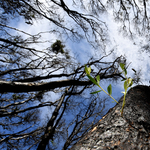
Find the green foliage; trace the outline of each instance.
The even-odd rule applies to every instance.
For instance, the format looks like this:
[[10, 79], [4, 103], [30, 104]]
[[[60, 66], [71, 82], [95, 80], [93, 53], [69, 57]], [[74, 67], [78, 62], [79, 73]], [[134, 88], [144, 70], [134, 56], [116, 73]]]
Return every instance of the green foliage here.
[[60, 40], [56, 40], [56, 42], [51, 45], [52, 51], [57, 54], [59, 53], [63, 53], [61, 54], [65, 53], [64, 49], [65, 45], [64, 46]]
[[96, 76], [97, 83], [99, 84], [100, 82], [100, 75]]
[[92, 92], [89, 94], [95, 94], [101, 92], [103, 90], [99, 90], [99, 91]]
[[99, 86], [98, 82], [92, 77], [90, 75], [91, 71], [91, 67], [89, 67], [85, 66], [85, 71], [87, 75], [87, 76], [95, 85]]
[[111, 83], [107, 88], [107, 90], [110, 96], [112, 93], [112, 88]]
[[91, 71], [91, 67], [87, 67], [85, 64], [85, 71], [87, 75], [90, 75]]
[[112, 90], [112, 88], [110, 84], [107, 89], [108, 91], [108, 93], [99, 85], [100, 81], [100, 75], [96, 76], [96, 80], [90, 75], [91, 71], [91, 67], [87, 67], [85, 64], [85, 71], [87, 75], [87, 76], [90, 80], [91, 81], [101, 89], [100, 91], [96, 91], [91, 93], [91, 94], [95, 94], [102, 91], [106, 93], [108, 95], [117, 103], [119, 103], [111, 96]]
[[87, 76], [95, 85], [99, 86], [99, 85], [96, 80], [89, 75], [87, 73]]
[[53, 53], [54, 52], [56, 54], [60, 53], [64, 55], [66, 58], [66, 59], [70, 59], [72, 57], [68, 54], [70, 53], [66, 50], [64, 50], [65, 46], [65, 44], [64, 46], [60, 40], [56, 40], [56, 42], [51, 45], [51, 49]]
[[122, 72], [125, 76], [126, 78], [127, 72], [127, 71], [125, 67], [125, 64], [121, 63], [120, 62], [120, 66], [122, 70]]
[[125, 79], [121, 81], [124, 81], [124, 90], [126, 91], [122, 92], [124, 95], [124, 97], [121, 111], [121, 116], [123, 116], [123, 109], [125, 105], [125, 100], [128, 88], [130, 88], [131, 87], [133, 83], [133, 79], [129, 78], [131, 77], [127, 78], [126, 74], [127, 76], [127, 70], [126, 72], [125, 65], [121, 63], [120, 62], [120, 66], [123, 72], [121, 72], [125, 75]]
[[[85, 71], [87, 75], [87, 76], [90, 80], [91, 81], [101, 89], [101, 90], [90, 93], [90, 94], [94, 94], [98, 93], [102, 91], [104, 92], [109, 96], [117, 103], [119, 103], [111, 96], [112, 94], [112, 88], [111, 83], [107, 88], [108, 93], [99, 85], [100, 81], [100, 75], [96, 76], [96, 80], [90, 75], [91, 71], [91, 67], [87, 67], [85, 64]], [[120, 63], [120, 68], [121, 66], [122, 72], [120, 73], [123, 73], [125, 77], [122, 81], [124, 81], [124, 90], [126, 91], [122, 92], [124, 95], [124, 96], [121, 112], [121, 116], [123, 116], [123, 111], [125, 104], [125, 100], [128, 88], [129, 88], [131, 87], [133, 83], [133, 79], [129, 78], [127, 78], [127, 71], [125, 67], [125, 64]]]

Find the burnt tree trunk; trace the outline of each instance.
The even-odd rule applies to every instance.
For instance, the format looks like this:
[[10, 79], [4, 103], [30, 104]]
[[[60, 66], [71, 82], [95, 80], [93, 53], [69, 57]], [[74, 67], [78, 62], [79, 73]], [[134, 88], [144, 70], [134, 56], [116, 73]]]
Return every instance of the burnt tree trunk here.
[[107, 114], [95, 125], [93, 129], [89, 131], [85, 137], [84, 137], [71, 148], [71, 150], [150, 150], [150, 87], [146, 86], [139, 85], [129, 90], [126, 97], [126, 103], [124, 108], [123, 117], [121, 117], [121, 113], [120, 112], [122, 106], [123, 96], [119, 101], [119, 102], [116, 106], [109, 110]]

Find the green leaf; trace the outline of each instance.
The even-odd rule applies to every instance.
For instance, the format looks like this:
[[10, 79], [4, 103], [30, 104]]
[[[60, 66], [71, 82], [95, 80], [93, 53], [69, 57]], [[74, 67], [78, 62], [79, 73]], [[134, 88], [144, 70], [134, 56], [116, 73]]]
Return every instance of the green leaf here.
[[127, 75], [127, 71], [124, 67], [124, 71], [125, 75]]
[[121, 63], [120, 62], [120, 66], [121, 68], [125, 74], [126, 75], [127, 75], [127, 71], [125, 67], [125, 64]]
[[85, 64], [85, 71], [87, 75], [90, 75], [91, 71], [91, 67], [87, 67]]
[[112, 88], [111, 83], [107, 88], [108, 94], [111, 95], [112, 93]]
[[124, 70], [125, 66], [124, 68], [125, 64], [121, 63], [120, 62], [120, 66], [123, 71], [124, 71]]
[[133, 83], [133, 79], [129, 78], [128, 81], [128, 87], [131, 87]]
[[88, 70], [90, 74], [91, 72], [91, 67], [88, 67]]
[[99, 91], [92, 92], [89, 94], [95, 94], [101, 92], [103, 90], [99, 90]]
[[128, 85], [127, 80], [124, 82], [124, 87], [126, 93], [127, 91]]
[[97, 75], [96, 78], [98, 85], [100, 81], [100, 75]]
[[99, 85], [94, 78], [93, 78], [89, 75], [87, 73], [87, 76], [90, 80], [91, 81], [96, 85], [99, 86]]
[[129, 86], [130, 88], [133, 84], [133, 78], [132, 81], [130, 85]]

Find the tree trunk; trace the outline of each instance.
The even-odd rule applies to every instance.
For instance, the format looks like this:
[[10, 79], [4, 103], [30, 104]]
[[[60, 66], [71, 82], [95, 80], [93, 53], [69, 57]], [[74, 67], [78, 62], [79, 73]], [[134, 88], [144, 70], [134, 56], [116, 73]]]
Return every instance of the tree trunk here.
[[121, 117], [121, 113], [120, 112], [122, 106], [123, 96], [119, 101], [119, 102], [116, 106], [109, 110], [107, 114], [95, 125], [93, 129], [89, 131], [85, 137], [84, 137], [71, 148], [71, 150], [125, 150], [150, 150], [150, 87], [146, 86], [139, 85], [129, 90], [126, 97], [126, 103], [124, 108], [123, 117]]

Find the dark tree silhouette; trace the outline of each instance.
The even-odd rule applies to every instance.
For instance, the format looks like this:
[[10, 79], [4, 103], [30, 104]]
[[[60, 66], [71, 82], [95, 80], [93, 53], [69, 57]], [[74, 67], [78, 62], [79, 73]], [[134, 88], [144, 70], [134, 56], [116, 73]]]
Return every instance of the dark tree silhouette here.
[[[102, 13], [107, 13], [108, 11], [113, 11], [114, 18], [121, 23], [121, 29], [133, 36], [135, 29], [140, 35], [149, 34], [149, 27], [148, 8], [149, 2], [145, 0], [138, 3], [135, 1], [113, 0], [108, 0], [105, 2], [98, 0], [92, 0], [88, 1], [76, 0], [72, 1], [74, 6], [81, 8], [81, 11], [71, 8], [67, 1], [60, 0], [51, 0], [44, 3], [38, 0], [0, 0], [0, 60], [0, 145], [0, 149], [4, 150], [7, 149], [61, 149], [65, 150], [68, 149], [82, 138], [93, 126], [101, 117], [105, 106], [105, 100], [94, 95], [86, 94], [91, 92], [93, 85], [86, 76], [84, 70], [85, 65], [81, 64], [74, 58], [69, 53], [65, 46], [65, 42], [68, 38], [77, 42], [84, 39], [94, 47], [100, 49], [103, 53], [109, 38], [107, 24], [101, 18]], [[99, 74], [102, 80], [111, 80], [115, 81], [122, 77], [119, 71], [119, 62], [126, 63], [126, 59], [122, 56], [114, 58], [114, 61], [106, 62], [104, 59], [110, 55], [102, 53], [100, 58], [94, 59], [92, 56], [91, 59], [87, 59], [87, 65], [95, 69], [90, 73], [94, 77]], [[15, 23], [19, 20], [26, 22], [27, 27], [33, 25], [35, 20], [41, 20], [43, 19], [47, 20], [51, 28], [45, 32], [39, 32], [34, 35], [18, 28]], [[42, 39], [45, 33], [51, 35], [55, 34], [57, 38], [56, 42]], [[46, 115], [42, 114], [43, 110], [46, 111]], [[132, 21], [136, 28], [132, 28]], [[119, 6], [117, 10], [114, 6]]]

